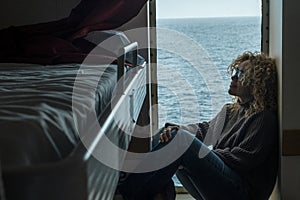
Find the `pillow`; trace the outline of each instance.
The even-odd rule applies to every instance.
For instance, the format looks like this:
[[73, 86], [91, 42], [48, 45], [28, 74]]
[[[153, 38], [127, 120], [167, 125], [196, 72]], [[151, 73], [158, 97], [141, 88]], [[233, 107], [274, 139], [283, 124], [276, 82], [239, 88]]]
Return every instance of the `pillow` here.
[[90, 32], [86, 37], [85, 35], [85, 39], [96, 45], [98, 45], [102, 48], [107, 50], [108, 51], [113, 53], [116, 55], [118, 55], [120, 47], [121, 48], [122, 48], [127, 45], [130, 44], [130, 40], [128, 38], [123, 32], [114, 30], [107, 30], [105, 31], [94, 31]]

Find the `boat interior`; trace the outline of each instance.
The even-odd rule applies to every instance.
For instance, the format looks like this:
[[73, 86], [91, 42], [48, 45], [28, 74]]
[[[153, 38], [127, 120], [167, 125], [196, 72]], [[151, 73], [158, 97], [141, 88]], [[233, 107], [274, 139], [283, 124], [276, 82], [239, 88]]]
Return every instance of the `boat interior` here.
[[[151, 147], [151, 137], [158, 128], [158, 116], [157, 73], [156, 31], [151, 27], [156, 27], [156, 0], [98, 0], [26, 0], [1, 0], [0, 7], [0, 199], [14, 200], [67, 199], [77, 200], [118, 199], [117, 187], [121, 177], [121, 173], [127, 151], [136, 152], [147, 152]], [[279, 105], [280, 131], [278, 135], [280, 142], [280, 166], [277, 183], [269, 200], [300, 200], [300, 126], [298, 113], [300, 112], [300, 94], [298, 89], [300, 69], [298, 65], [300, 38], [300, 29], [297, 24], [300, 23], [299, 0], [261, 0], [262, 6], [262, 50], [276, 59], [279, 77]], [[147, 133], [147, 137], [137, 137], [141, 133]]]

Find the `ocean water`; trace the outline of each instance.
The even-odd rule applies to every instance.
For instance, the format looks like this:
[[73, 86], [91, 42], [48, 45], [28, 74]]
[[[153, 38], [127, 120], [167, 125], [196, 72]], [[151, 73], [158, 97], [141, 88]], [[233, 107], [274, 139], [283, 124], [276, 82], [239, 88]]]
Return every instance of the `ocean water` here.
[[158, 100], [159, 126], [162, 126], [166, 122], [185, 124], [210, 120], [221, 108], [227, 102], [231, 102], [232, 98], [227, 93], [230, 82], [230, 76], [227, 72], [227, 68], [233, 59], [245, 51], [261, 51], [261, 17], [229, 17], [227, 18], [211, 18], [179, 19], [158, 19], [157, 24], [157, 34], [158, 56], [157, 66], [158, 72]]

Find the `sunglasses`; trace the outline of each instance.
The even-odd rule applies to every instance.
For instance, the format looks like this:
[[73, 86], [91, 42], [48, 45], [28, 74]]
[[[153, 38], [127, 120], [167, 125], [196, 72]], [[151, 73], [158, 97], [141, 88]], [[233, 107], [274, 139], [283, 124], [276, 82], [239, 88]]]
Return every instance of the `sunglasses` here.
[[232, 77], [237, 77], [238, 81], [244, 74], [244, 72], [238, 69], [239, 68], [234, 68], [232, 72]]

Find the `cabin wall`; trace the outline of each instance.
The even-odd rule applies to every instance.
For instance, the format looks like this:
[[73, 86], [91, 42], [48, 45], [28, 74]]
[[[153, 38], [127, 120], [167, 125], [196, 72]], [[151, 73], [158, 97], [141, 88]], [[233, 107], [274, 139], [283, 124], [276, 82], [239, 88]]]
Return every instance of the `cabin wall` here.
[[[283, 154], [281, 162], [281, 190], [283, 199], [293, 200], [294, 199], [300, 199], [300, 155], [299, 151], [300, 127], [299, 119], [300, 107], [300, 95], [298, 87], [300, 83], [299, 77], [300, 73], [299, 63], [300, 31], [299, 22], [300, 24], [300, 16], [299, 12], [300, 4], [299, 0], [283, 0], [283, 36], [282, 40], [283, 44], [282, 57], [283, 57], [282, 74], [282, 78], [283, 82], [282, 87], [282, 123], [283, 133], [282, 137], [283, 139]], [[284, 145], [285, 140], [287, 142], [287, 146]]]
[[300, 15], [298, 11], [300, 7], [300, 1], [296, 0], [275, 0], [270, 2], [270, 55], [275, 57], [277, 60], [279, 75], [280, 89], [279, 87], [280, 99], [280, 131], [281, 150], [280, 157], [280, 171], [278, 183], [281, 199], [286, 200], [293, 200], [300, 199], [300, 156], [299, 152], [300, 126], [299, 120], [300, 106], [300, 94], [297, 88], [300, 83], [299, 75], [300, 71], [299, 64], [300, 28], [298, 25], [300, 22]]
[[[158, 102], [157, 91], [157, 74], [157, 52], [156, 29], [151, 27], [156, 27], [156, 0], [150, 0], [145, 5], [138, 15], [127, 23], [117, 29], [125, 32], [129, 38], [133, 41], [138, 41], [139, 47], [139, 52], [148, 62], [148, 78], [149, 88], [149, 104], [144, 111], [143, 119], [139, 130], [136, 131], [150, 133], [149, 135], [155, 134], [158, 128], [158, 110], [157, 106]], [[148, 151], [150, 146], [148, 138], [146, 142], [139, 143], [144, 146], [148, 146], [146, 151]], [[144, 147], [139, 149], [145, 149]]]
[[38, 0], [1, 0], [0, 7], [0, 29], [5, 28], [12, 25], [16, 26], [19, 25], [23, 25], [51, 21], [60, 19], [64, 17], [68, 16], [72, 8], [76, 6], [81, 0], [42, 0], [44, 1]]
[[123, 31], [131, 41], [137, 41], [140, 49], [139, 50], [139, 54], [141, 55], [148, 61], [149, 54], [148, 49], [144, 49], [149, 47], [148, 41], [149, 35], [149, 31], [148, 27], [149, 23], [148, 14], [148, 9], [149, 5], [150, 4], [146, 3], [139, 13], [139, 14], [129, 21], [117, 29], [118, 30]]
[[[148, 152], [151, 147], [151, 142], [150, 137], [156, 128], [155, 128], [158, 122], [157, 117], [158, 116], [157, 111], [152, 105], [156, 103], [153, 101], [153, 97], [156, 96], [155, 89], [150, 83], [156, 83], [156, 61], [153, 57], [152, 51], [154, 50], [150, 48], [150, 44], [155, 39], [153, 35], [153, 31], [150, 30], [152, 20], [150, 20], [151, 15], [151, 11], [152, 4], [156, 1], [148, 1], [141, 10], [138, 15], [117, 29], [124, 32], [128, 37], [132, 41], [137, 41], [139, 49], [139, 54], [145, 58], [147, 62], [147, 84], [147, 92], [146, 99], [143, 106], [133, 135], [138, 136], [131, 140], [130, 151], [137, 152]], [[148, 134], [149, 138], [140, 138], [139, 135]], [[155, 48], [155, 45], [151, 44], [151, 48]]]

